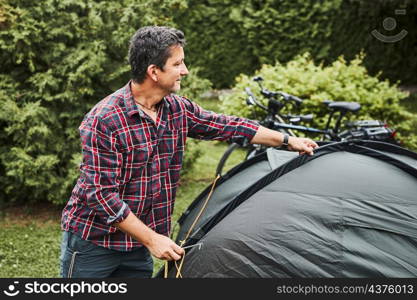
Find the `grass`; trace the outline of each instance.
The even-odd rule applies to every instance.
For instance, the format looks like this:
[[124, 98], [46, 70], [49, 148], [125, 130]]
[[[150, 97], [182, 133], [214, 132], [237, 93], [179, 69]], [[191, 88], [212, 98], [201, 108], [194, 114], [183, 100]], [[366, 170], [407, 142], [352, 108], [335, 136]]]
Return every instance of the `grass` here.
[[[9, 208], [0, 212], [0, 278], [32, 277], [39, 278], [52, 278], [59, 277], [59, 262], [61, 233], [60, 228], [60, 214], [62, 209], [48, 205], [22, 206]], [[221, 156], [227, 147], [227, 143], [206, 141], [199, 143], [202, 153], [194, 163], [191, 171], [181, 178], [181, 183], [178, 189], [173, 219], [173, 225], [181, 214], [196, 197], [202, 191], [214, 180], [215, 167]], [[245, 153], [241, 151], [232, 156], [228, 161], [225, 170], [229, 169], [243, 159]], [[202, 105], [208, 109], [216, 111], [218, 102], [211, 100], [206, 100]], [[158, 271], [162, 265], [162, 261], [155, 259], [154, 272]]]
[[55, 207], [47, 206], [38, 207], [24, 206], [26, 207], [10, 208], [6, 210], [0, 220], [0, 278], [9, 277], [58, 277], [60, 230], [59, 221], [60, 209]]

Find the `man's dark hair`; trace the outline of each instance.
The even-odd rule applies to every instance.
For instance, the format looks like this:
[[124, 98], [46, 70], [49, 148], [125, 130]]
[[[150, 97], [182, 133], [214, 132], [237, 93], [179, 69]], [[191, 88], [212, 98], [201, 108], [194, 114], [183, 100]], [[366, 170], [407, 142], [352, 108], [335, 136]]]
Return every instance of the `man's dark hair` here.
[[162, 26], [148, 26], [140, 28], [131, 39], [129, 49], [129, 62], [131, 66], [132, 79], [138, 83], [142, 83], [145, 79], [148, 66], [152, 64], [157, 65], [162, 71], [167, 59], [171, 56], [170, 47], [175, 45], [184, 46], [185, 44], [185, 38], [183, 32], [174, 28]]

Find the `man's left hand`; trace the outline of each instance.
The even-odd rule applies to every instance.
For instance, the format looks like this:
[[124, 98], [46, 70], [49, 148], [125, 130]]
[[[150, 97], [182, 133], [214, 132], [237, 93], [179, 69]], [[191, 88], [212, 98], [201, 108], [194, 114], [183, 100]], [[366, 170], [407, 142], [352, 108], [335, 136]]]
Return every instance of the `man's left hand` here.
[[313, 150], [319, 146], [312, 140], [308, 138], [301, 138], [290, 136], [288, 140], [288, 150], [294, 151], [298, 151], [300, 155], [303, 154], [313, 155], [314, 154]]

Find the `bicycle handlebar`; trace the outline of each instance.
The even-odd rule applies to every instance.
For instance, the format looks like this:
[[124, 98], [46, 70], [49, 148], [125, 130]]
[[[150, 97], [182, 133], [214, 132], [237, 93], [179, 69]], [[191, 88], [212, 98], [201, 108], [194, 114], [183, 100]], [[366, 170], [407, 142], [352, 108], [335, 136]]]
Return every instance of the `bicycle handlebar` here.
[[247, 87], [246, 86], [245, 91], [248, 95], [247, 102], [250, 105], [256, 105], [265, 110], [268, 111], [268, 108], [262, 104], [257, 101], [255, 96], [253, 94], [249, 87]]
[[284, 92], [278, 91], [280, 92], [270, 91], [264, 87], [263, 89], [262, 83], [263, 79], [261, 76], [257, 76], [252, 79], [252, 80], [256, 82], [257, 82], [260, 87], [261, 91], [261, 94], [270, 100], [274, 98], [279, 95], [280, 96], [287, 102], [292, 101], [297, 105], [303, 104], [303, 100], [293, 95], [288, 94]]
[[282, 96], [284, 99], [284, 100], [288, 101], [292, 101], [298, 105], [302, 104], [303, 102], [303, 100], [293, 95], [288, 94], [283, 92], [278, 92], [278, 94]]
[[[276, 107], [281, 107], [285, 106], [277, 100], [273, 98], [279, 95], [287, 102], [292, 101], [296, 104], [299, 105], [303, 103], [303, 100], [295, 96], [288, 94], [284, 92], [272, 92], [262, 88], [261, 92], [264, 96], [268, 98], [269, 103], [268, 106], [272, 105]], [[268, 108], [262, 104], [257, 101], [256, 98], [248, 86], [247, 88], [246, 86], [245, 90], [248, 95], [247, 102], [247, 104], [252, 105], [256, 105], [262, 108], [263, 109], [268, 111]]]

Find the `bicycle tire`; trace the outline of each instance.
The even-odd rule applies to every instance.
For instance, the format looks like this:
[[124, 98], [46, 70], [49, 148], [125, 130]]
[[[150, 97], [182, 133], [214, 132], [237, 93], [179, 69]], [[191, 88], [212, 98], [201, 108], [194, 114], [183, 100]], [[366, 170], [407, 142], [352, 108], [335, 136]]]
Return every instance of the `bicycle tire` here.
[[253, 147], [249, 149], [248, 150], [246, 155], [245, 160], [248, 160], [266, 151], [267, 148], [270, 148], [265, 146], [260, 148]]
[[216, 172], [215, 176], [220, 175], [222, 175], [222, 172], [227, 160], [233, 152], [237, 149], [241, 147], [240, 145], [236, 143], [231, 143], [223, 154], [216, 168]]

